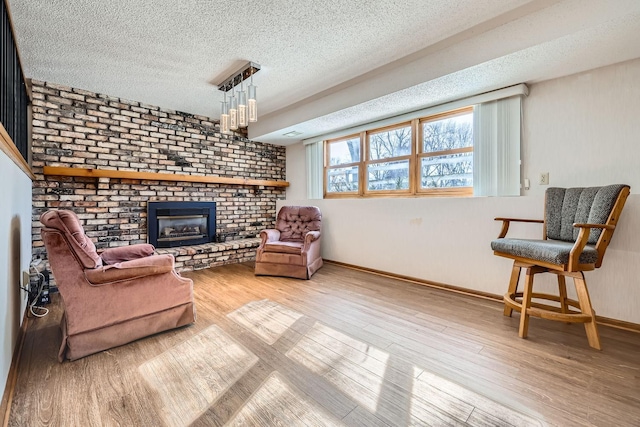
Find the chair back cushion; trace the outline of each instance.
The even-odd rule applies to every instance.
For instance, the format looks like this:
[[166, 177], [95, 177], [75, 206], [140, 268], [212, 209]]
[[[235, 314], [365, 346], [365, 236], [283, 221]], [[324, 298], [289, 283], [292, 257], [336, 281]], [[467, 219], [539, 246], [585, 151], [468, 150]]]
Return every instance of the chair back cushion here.
[[312, 206], [283, 206], [278, 213], [275, 228], [280, 231], [280, 241], [303, 241], [305, 234], [309, 231], [320, 231], [322, 216], [319, 208]]
[[85, 268], [93, 269], [102, 266], [102, 259], [97, 253], [94, 243], [86, 236], [77, 216], [75, 213], [69, 210], [49, 210], [41, 215], [40, 220], [45, 227], [55, 229], [63, 233], [76, 257]]
[[[606, 224], [620, 192], [626, 185], [610, 185], [601, 187], [573, 188], [549, 188], [546, 192], [545, 218], [547, 238], [557, 240], [574, 242], [578, 238], [579, 228], [573, 227], [573, 223]], [[589, 244], [596, 244], [602, 232], [602, 229], [591, 229], [588, 241]]]

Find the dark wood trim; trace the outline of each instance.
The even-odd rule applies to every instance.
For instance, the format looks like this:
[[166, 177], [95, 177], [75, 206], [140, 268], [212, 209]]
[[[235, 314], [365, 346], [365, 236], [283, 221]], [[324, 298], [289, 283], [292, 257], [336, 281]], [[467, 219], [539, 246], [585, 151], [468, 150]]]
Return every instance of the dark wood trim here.
[[[372, 273], [380, 276], [392, 278], [429, 287], [483, 299], [503, 302], [503, 296], [481, 291], [451, 285], [388, 272], [384, 271], [326, 259], [323, 259], [324, 262], [333, 264], [356, 270]], [[614, 328], [640, 333], [640, 324], [611, 318], [602, 316], [596, 316], [596, 320], [599, 325], [608, 326]]]
[[7, 427], [16, 384], [18, 375], [19, 364], [28, 326], [28, 322], [27, 309], [25, 309], [23, 316], [22, 324], [20, 328], [18, 337], [14, 351], [5, 388], [0, 405], [0, 413], [3, 419], [2, 426]]
[[167, 173], [147, 172], [82, 168], [44, 166], [43, 171], [44, 175], [65, 176], [81, 177], [125, 179], [182, 182], [192, 182], [222, 184], [262, 186], [283, 187], [288, 187], [290, 182], [284, 181], [251, 179], [196, 175], [191, 175]]

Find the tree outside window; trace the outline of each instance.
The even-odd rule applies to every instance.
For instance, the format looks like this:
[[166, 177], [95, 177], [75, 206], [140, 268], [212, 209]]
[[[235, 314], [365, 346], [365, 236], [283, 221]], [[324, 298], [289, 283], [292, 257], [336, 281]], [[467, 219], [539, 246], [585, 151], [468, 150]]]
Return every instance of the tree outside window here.
[[326, 147], [328, 168], [327, 166], [325, 181], [327, 193], [349, 193], [358, 192], [359, 188], [360, 137], [359, 136], [327, 142]]
[[470, 196], [473, 192], [473, 107], [466, 107], [448, 112], [372, 130], [325, 142], [325, 196], [331, 197], [346, 196], [413, 195]]
[[422, 143], [420, 156], [420, 189], [427, 189], [461, 187], [472, 187], [473, 183], [473, 112], [471, 110], [437, 119], [427, 119], [421, 122], [422, 136]]
[[367, 189], [372, 191], [379, 190], [405, 190], [409, 189], [409, 158], [412, 153], [412, 134], [410, 125], [406, 125], [398, 128], [373, 133], [369, 135], [369, 159], [367, 167]]

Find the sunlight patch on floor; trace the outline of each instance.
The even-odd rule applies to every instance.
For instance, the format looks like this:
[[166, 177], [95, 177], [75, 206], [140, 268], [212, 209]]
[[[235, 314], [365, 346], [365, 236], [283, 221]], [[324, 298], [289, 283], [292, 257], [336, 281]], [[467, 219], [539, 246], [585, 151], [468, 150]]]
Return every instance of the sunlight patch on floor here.
[[268, 378], [243, 406], [240, 411], [225, 425], [229, 427], [235, 426], [239, 427], [250, 426], [286, 426], [290, 427], [305, 426], [344, 426], [339, 420], [328, 414], [318, 405], [307, 397], [296, 388], [285, 381], [277, 372], [268, 377]]
[[187, 426], [205, 411], [258, 361], [257, 357], [239, 344], [217, 326], [212, 325], [193, 337], [139, 366], [139, 371], [150, 387], [156, 391], [161, 400], [159, 406], [163, 418], [169, 426]]
[[[401, 358], [367, 343], [353, 338], [328, 326], [315, 322], [286, 354], [291, 359], [323, 378], [362, 407], [377, 417], [388, 422], [401, 420], [404, 424], [431, 425], [455, 424], [474, 425], [541, 425], [537, 421], [481, 395], [412, 364]], [[264, 340], [269, 338], [272, 344], [302, 315], [274, 302], [264, 300], [250, 303], [228, 315]]]
[[427, 371], [422, 371], [414, 384], [413, 393], [414, 400], [424, 400], [425, 396], [431, 400], [437, 398], [454, 405], [462, 412], [471, 409], [466, 420], [469, 425], [505, 425], [528, 426], [541, 426], [540, 422], [523, 414], [511, 409], [469, 389]]
[[[381, 351], [372, 347], [365, 348], [360, 346], [363, 352], [321, 332], [328, 327], [316, 323], [298, 342], [286, 355], [318, 375], [323, 375], [328, 379], [339, 389], [353, 398], [364, 407], [372, 412], [376, 411], [378, 400], [384, 381], [383, 375], [386, 370], [388, 355]], [[371, 356], [368, 351], [374, 352], [377, 358]]]
[[271, 301], [267, 300], [261, 300], [248, 303], [227, 315], [233, 321], [246, 328], [257, 336], [263, 341], [270, 345], [274, 344], [297, 320], [303, 316], [302, 314]]

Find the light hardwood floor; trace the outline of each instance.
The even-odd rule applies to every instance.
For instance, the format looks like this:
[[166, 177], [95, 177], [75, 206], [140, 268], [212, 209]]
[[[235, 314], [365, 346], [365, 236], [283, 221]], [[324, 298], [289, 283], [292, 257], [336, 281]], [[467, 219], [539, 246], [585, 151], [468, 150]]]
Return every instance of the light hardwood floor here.
[[559, 425], [640, 426], [640, 334], [601, 326], [602, 351], [589, 349], [583, 326], [531, 319], [528, 340], [517, 338], [519, 314], [506, 319], [501, 303], [446, 292], [328, 264], [308, 281], [270, 277], [254, 277], [251, 264], [239, 264], [185, 274], [194, 280], [198, 319], [194, 325], [164, 333], [72, 362], [57, 363], [61, 309], [55, 299], [50, 315], [43, 319], [30, 319], [9, 419], [10, 426], [169, 425], [349, 425], [353, 426], [454, 425]]

